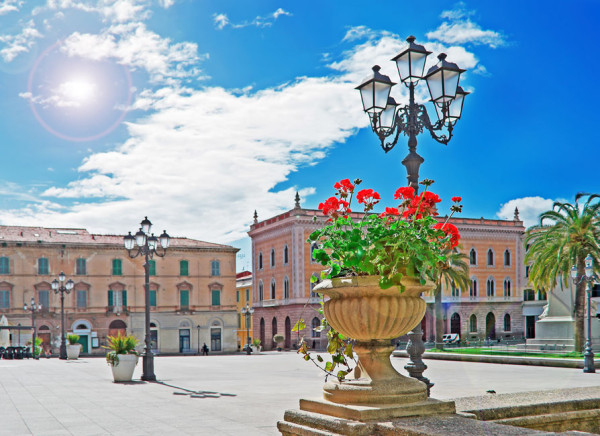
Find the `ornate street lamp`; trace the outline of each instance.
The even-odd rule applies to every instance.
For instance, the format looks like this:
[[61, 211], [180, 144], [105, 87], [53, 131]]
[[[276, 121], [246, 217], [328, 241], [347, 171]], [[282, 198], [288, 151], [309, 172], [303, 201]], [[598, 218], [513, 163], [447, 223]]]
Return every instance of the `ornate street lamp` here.
[[26, 302], [24, 305], [24, 312], [31, 311], [32, 325], [32, 329], [33, 333], [32, 336], [32, 356], [34, 359], [36, 358], [35, 353], [36, 334], [35, 319], [35, 315], [36, 311], [42, 311], [42, 304], [35, 304], [35, 300], [32, 296], [31, 301], [29, 307]]
[[591, 283], [595, 283], [600, 281], [600, 279], [593, 271], [593, 260], [592, 256], [588, 254], [588, 255], [585, 259], [584, 275], [578, 276], [577, 266], [573, 266], [571, 270], [571, 276], [575, 285], [584, 282], [586, 283], [587, 301], [587, 334], [584, 355], [584, 364], [583, 373], [595, 373], [594, 358], [594, 354], [592, 350], [591, 331], [591, 294], [592, 290]]
[[143, 358], [143, 371], [141, 379], [147, 381], [156, 381], [156, 377], [154, 373], [154, 365], [152, 348], [151, 343], [150, 318], [150, 284], [149, 280], [150, 272], [150, 266], [149, 261], [155, 255], [159, 257], [164, 257], [170, 242], [170, 237], [164, 230], [158, 239], [153, 233], [148, 236], [152, 225], [146, 216], [145, 219], [141, 222], [139, 231], [133, 236], [130, 231], [124, 238], [124, 244], [130, 257], [134, 258], [140, 255], [144, 256], [145, 284], [145, 342]]
[[74, 286], [74, 282], [70, 279], [65, 283], [66, 278], [65, 273], [61, 271], [58, 278], [52, 281], [51, 286], [55, 293], [56, 294], [60, 293], [61, 305], [61, 342], [59, 352], [59, 358], [63, 360], [67, 359], [66, 345], [65, 328], [64, 305], [64, 293], [69, 294]]
[[[395, 99], [389, 95], [395, 83], [387, 76], [380, 73], [381, 68], [377, 65], [373, 66], [373, 71], [357, 88], [360, 92], [364, 111], [369, 115], [372, 129], [378, 137], [385, 152], [389, 152], [397, 143], [401, 134], [408, 136], [409, 153], [401, 163], [406, 167], [408, 183], [417, 193], [419, 188], [419, 169], [424, 160], [416, 151], [417, 145], [417, 135], [426, 129], [436, 141], [446, 145], [452, 137], [454, 126], [461, 117], [464, 99], [467, 94], [459, 85], [460, 77], [465, 71], [453, 63], [447, 61], [444, 53], [438, 54], [438, 62], [425, 73], [426, 59], [432, 52], [426, 50], [424, 46], [417, 44], [414, 36], [408, 36], [406, 45], [399, 54], [392, 59], [396, 64], [400, 79], [409, 90], [409, 105], [398, 105]], [[411, 376], [426, 383], [429, 391], [433, 384], [422, 374], [427, 367], [423, 362], [421, 357], [425, 349], [422, 339], [421, 323], [409, 335], [407, 349], [410, 361], [405, 367]], [[415, 103], [415, 87], [422, 78], [426, 81], [431, 99], [436, 111], [438, 121], [432, 124], [425, 105]], [[386, 142], [389, 137], [393, 137], [392, 141]]]
[[247, 304], [246, 305], [246, 306], [241, 309], [241, 314], [245, 316], [245, 322], [247, 333], [247, 337], [246, 352], [249, 356], [251, 354], [250, 341], [250, 335], [249, 331], [251, 319], [251, 317], [254, 311], [254, 309]]

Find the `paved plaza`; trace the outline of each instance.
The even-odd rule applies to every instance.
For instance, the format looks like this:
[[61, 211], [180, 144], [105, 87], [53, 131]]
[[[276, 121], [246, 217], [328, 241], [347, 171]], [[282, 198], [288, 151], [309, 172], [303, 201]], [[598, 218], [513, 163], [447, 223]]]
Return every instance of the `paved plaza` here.
[[[250, 356], [243, 354], [219, 356], [156, 357], [155, 370], [160, 383], [140, 382], [141, 361], [133, 377], [139, 381], [128, 384], [115, 384], [104, 358], [91, 358], [74, 361], [46, 360], [0, 360], [0, 435], [190, 435], [277, 435], [276, 421], [282, 419], [285, 409], [298, 408], [298, 399], [319, 397], [324, 373], [292, 352], [271, 352]], [[490, 364], [428, 360], [429, 370], [425, 373], [436, 383], [431, 396], [441, 399], [487, 395], [486, 390], [495, 390], [498, 394], [577, 387], [600, 386], [600, 374], [585, 374], [579, 369]], [[393, 364], [402, 371], [407, 359], [393, 358]]]

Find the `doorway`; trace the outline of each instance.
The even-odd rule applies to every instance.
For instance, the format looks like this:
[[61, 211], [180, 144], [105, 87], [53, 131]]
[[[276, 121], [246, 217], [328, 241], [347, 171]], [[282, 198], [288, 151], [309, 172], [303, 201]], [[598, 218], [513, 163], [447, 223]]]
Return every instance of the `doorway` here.
[[495, 340], [496, 338], [495, 319], [495, 315], [491, 312], [489, 312], [486, 317], [486, 330], [485, 337], [489, 339]]
[[182, 353], [190, 352], [191, 350], [190, 335], [190, 329], [180, 329], [179, 332], [179, 352]]
[[211, 343], [211, 351], [221, 351], [222, 346], [221, 345], [221, 328], [217, 328], [211, 327], [210, 333]]
[[526, 316], [526, 318], [525, 338], [535, 338], [535, 326], [536, 316]]

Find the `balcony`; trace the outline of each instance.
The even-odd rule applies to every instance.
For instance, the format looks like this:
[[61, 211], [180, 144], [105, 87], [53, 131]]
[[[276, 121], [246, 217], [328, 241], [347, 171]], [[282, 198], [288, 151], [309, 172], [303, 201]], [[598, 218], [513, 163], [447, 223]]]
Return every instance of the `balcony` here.
[[272, 307], [280, 305], [276, 299], [269, 299], [267, 300], [263, 300], [262, 305], [264, 307]]

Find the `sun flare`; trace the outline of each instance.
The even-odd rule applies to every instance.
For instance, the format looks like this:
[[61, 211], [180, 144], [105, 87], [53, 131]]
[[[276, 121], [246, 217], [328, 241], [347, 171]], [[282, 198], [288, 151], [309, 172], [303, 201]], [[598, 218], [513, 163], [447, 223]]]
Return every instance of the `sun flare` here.
[[97, 88], [96, 84], [86, 79], [76, 78], [77, 79], [67, 80], [59, 85], [57, 94], [67, 102], [77, 103], [79, 104], [92, 101], [96, 95], [97, 92]]

